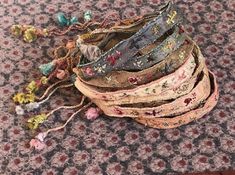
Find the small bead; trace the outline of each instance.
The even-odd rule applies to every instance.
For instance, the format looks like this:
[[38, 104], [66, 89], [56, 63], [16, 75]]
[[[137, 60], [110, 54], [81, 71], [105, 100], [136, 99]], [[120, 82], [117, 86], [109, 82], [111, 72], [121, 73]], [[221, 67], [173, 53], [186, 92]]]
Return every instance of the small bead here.
[[30, 94], [20, 93], [16, 93], [18, 94], [14, 95], [13, 99], [15, 103], [16, 102], [21, 104], [25, 103], [34, 102], [35, 100], [35, 94], [31, 93]]
[[24, 110], [21, 106], [17, 105], [15, 108], [16, 114], [19, 115], [24, 115]]
[[95, 120], [98, 116], [99, 118], [100, 113], [100, 109], [99, 108], [91, 107], [85, 112], [86, 119], [87, 118], [89, 120]]
[[41, 141], [42, 143], [46, 137], [48, 133], [46, 132], [42, 132], [40, 133], [36, 136], [34, 137], [37, 139]]
[[30, 27], [27, 29], [26, 30], [24, 33], [23, 37], [25, 42], [31, 43], [32, 42], [36, 40], [37, 38], [36, 29], [34, 27]]
[[36, 97], [35, 98], [35, 94], [31, 93], [30, 94], [26, 94], [25, 97], [25, 103], [29, 103], [30, 101], [30, 103], [34, 102]]
[[57, 16], [57, 20], [59, 24], [59, 25], [64, 26], [68, 26], [69, 24], [69, 20], [65, 17], [64, 13], [58, 13]]
[[17, 102], [21, 104], [24, 103], [24, 99], [25, 95], [24, 93], [18, 93], [14, 95], [13, 100], [15, 102]]
[[39, 114], [41, 115], [37, 115], [33, 117], [32, 117], [27, 121], [27, 125], [29, 128], [30, 129], [36, 129], [40, 126], [39, 125], [43, 123], [47, 118], [46, 114]]
[[84, 20], [87, 22], [91, 20], [92, 19], [92, 15], [91, 11], [86, 11], [84, 14]]
[[31, 81], [26, 88], [26, 90], [30, 93], [37, 91], [38, 89], [37, 85], [35, 81]]
[[66, 72], [63, 70], [59, 69], [56, 75], [57, 78], [61, 80], [65, 78], [66, 76]]
[[40, 79], [40, 81], [43, 85], [47, 84], [48, 80], [48, 78], [44, 76]]
[[20, 25], [13, 25], [11, 28], [11, 33], [16, 36], [17, 36], [17, 37], [22, 35], [22, 26]]
[[79, 20], [75, 17], [72, 17], [70, 20], [70, 25], [73, 24], [77, 23], [78, 21]]
[[39, 103], [35, 102], [31, 103], [29, 103], [25, 105], [27, 111], [30, 112], [28, 111], [33, 111], [35, 109], [39, 108], [40, 104], [39, 106]]
[[45, 37], [49, 35], [48, 29], [43, 29], [42, 32], [43, 36]]
[[40, 141], [41, 140], [36, 139], [32, 139], [29, 143], [30, 144], [30, 148], [35, 148], [37, 150], [41, 150], [45, 148], [46, 146], [46, 144], [45, 143]]

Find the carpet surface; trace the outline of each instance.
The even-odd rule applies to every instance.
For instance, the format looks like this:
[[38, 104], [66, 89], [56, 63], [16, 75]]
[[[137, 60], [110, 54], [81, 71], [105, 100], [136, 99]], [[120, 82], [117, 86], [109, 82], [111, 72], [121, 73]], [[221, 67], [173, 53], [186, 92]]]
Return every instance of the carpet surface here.
[[[234, 13], [235, 7], [235, 0], [179, 0], [175, 3], [183, 10], [187, 21], [185, 27], [187, 32], [200, 46], [210, 69], [217, 75], [217, 79], [220, 89], [220, 99], [214, 110], [199, 120], [175, 129], [163, 130], [148, 128], [129, 119], [119, 119], [102, 116], [94, 121], [88, 121], [81, 113], [63, 130], [49, 135], [46, 140], [47, 147], [41, 151], [36, 151], [29, 148], [29, 142], [33, 134], [25, 129], [24, 122], [31, 116], [42, 112], [46, 112], [62, 104], [74, 104], [78, 103], [79, 92], [74, 89], [59, 92], [55, 95], [38, 111], [21, 116], [17, 116], [14, 111], [14, 105], [11, 99], [12, 95], [20, 90], [31, 80], [40, 74], [37, 68], [40, 64], [51, 61], [53, 49], [75, 36], [60, 37], [40, 39], [31, 44], [25, 43], [21, 40], [11, 37], [9, 33], [9, 27], [14, 23], [30, 24], [40, 27], [51, 27], [56, 26], [54, 19], [56, 13], [62, 11], [69, 15], [81, 17], [85, 10], [91, 10], [95, 19], [99, 20], [109, 14], [124, 18], [146, 13], [152, 11], [165, 2], [158, 0], [104, 0], [100, 1], [92, 0], [79, 1], [65, 0], [0, 0], [0, 7], [0, 105], [0, 164], [1, 168], [0, 174], [31, 174], [35, 175], [70, 174], [111, 174], [115, 175], [124, 174], [177, 174], [183, 172], [193, 172], [214, 171], [235, 168], [235, 53], [235, 17]], [[61, 125], [73, 111], [61, 111], [52, 116], [43, 128]]]

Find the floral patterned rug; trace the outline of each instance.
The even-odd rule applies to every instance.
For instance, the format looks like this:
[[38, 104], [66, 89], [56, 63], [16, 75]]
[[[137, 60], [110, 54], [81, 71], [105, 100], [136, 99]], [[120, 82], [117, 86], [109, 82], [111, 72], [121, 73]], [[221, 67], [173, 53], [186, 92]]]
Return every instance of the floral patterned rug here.
[[[21, 40], [11, 37], [9, 33], [9, 27], [14, 23], [30, 24], [40, 27], [51, 27], [56, 26], [54, 19], [56, 13], [62, 11], [69, 15], [81, 17], [86, 10], [91, 10], [95, 19], [99, 20], [107, 15], [112, 14], [121, 18], [131, 17], [137, 14], [144, 14], [152, 11], [164, 2], [159, 0], [88, 0], [84, 1], [74, 0], [0, 0], [0, 16], [1, 20], [0, 27], [0, 122], [0, 174], [31, 174], [35, 175], [40, 174], [46, 175], [59, 174], [111, 174], [115, 175], [122, 174], [176, 174], [184, 172], [193, 172], [214, 171], [235, 168], [235, 162], [235, 51], [235, 17], [234, 13], [235, 7], [235, 0], [177, 0], [176, 2], [180, 8], [184, 10], [186, 21], [186, 30], [200, 46], [210, 68], [217, 76], [220, 89], [220, 96], [219, 103], [213, 111], [201, 119], [176, 129], [162, 130], [147, 128], [129, 119], [122, 119], [110, 118], [103, 116], [94, 121], [89, 121], [80, 113], [65, 129], [50, 135], [46, 141], [47, 147], [41, 151], [36, 151], [29, 148], [29, 141], [33, 135], [24, 128], [24, 122], [33, 113], [22, 116], [17, 116], [14, 111], [14, 105], [11, 99], [12, 95], [23, 88], [28, 82], [39, 74], [37, 66], [52, 59], [52, 52], [55, 47], [66, 42], [72, 36], [41, 39], [31, 44], [25, 43]], [[73, 89], [75, 95], [70, 97], [71, 90], [58, 92], [41, 110], [45, 112], [63, 104], [75, 104], [80, 92]], [[48, 123], [48, 127], [62, 124], [73, 111], [62, 111], [55, 114]]]

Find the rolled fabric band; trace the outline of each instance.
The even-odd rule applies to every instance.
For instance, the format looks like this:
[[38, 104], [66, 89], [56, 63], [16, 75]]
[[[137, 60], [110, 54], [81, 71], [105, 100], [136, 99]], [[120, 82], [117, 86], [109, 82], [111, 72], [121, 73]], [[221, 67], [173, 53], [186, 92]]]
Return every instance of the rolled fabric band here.
[[[140, 71], [135, 72], [125, 71], [118, 71], [112, 72], [108, 74], [105, 76], [98, 77], [87, 81], [81, 78], [80, 80], [84, 82], [86, 84], [91, 85], [97, 87], [118, 88], [132, 88], [143, 84], [148, 83], [154, 80], [162, 77], [177, 70], [186, 60], [188, 57], [192, 52], [195, 43], [188, 37], [185, 39], [189, 41], [189, 43], [187, 44], [181, 45], [177, 50], [173, 52], [162, 61], [159, 63], [147, 69], [144, 69]], [[74, 72], [79, 76], [80, 76], [79, 72], [76, 67], [75, 69], [74, 67]]]
[[209, 72], [209, 75], [211, 83], [211, 93], [209, 97], [197, 108], [193, 110], [177, 116], [171, 117], [158, 118], [148, 119], [144, 117], [134, 118], [136, 121], [140, 123], [150, 127], [162, 129], [166, 129], [178, 127], [189, 123], [202, 117], [207, 113], [211, 111], [216, 104], [217, 104], [219, 96], [218, 88], [214, 74], [211, 72]]
[[153, 49], [148, 53], [138, 57], [130, 60], [122, 66], [122, 69], [125, 70], [132, 70], [130, 71], [142, 70], [150, 67], [160, 62], [166, 58], [169, 54], [173, 52], [181, 46], [185, 41], [186, 35], [185, 37], [184, 33], [180, 34], [179, 32], [179, 28], [177, 27], [176, 26], [173, 34], [172, 34], [160, 44], [155, 48]]
[[77, 77], [75, 84], [75, 85], [81, 92], [87, 96], [92, 99], [98, 99], [106, 101], [111, 101], [115, 100], [120, 101], [120, 99], [124, 99], [128, 96], [134, 97], [132, 98], [146, 96], [151, 93], [152, 94], [159, 94], [159, 93], [167, 90], [168, 89], [172, 89], [176, 88], [186, 81], [188, 81], [192, 76], [193, 75], [196, 64], [193, 56], [191, 55], [185, 63], [178, 69], [173, 73], [170, 74], [166, 76], [151, 82], [137, 87], [132, 89], [124, 90], [119, 90], [111, 92], [103, 91], [102, 89], [96, 88], [90, 86], [85, 84]]
[[[193, 73], [192, 77], [191, 77], [180, 84], [173, 84], [173, 86], [169, 86], [169, 85], [170, 84], [166, 83], [168, 80], [168, 76], [173, 76], [174, 78], [174, 73], [178, 72], [176, 71], [170, 75], [163, 77], [157, 81], [157, 85], [159, 80], [166, 80], [160, 87], [158, 86], [158, 90], [152, 91], [148, 89], [149, 93], [148, 94], [148, 102], [157, 100], [159, 101], [163, 101], [173, 99], [175, 99], [190, 92], [193, 88], [198, 79], [198, 77], [203, 70], [205, 66], [205, 60], [200, 51], [200, 50], [196, 44], [195, 47], [192, 53], [189, 57], [192, 55], [195, 57], [195, 61], [197, 62], [196, 68]], [[125, 94], [125, 98], [122, 98], [118, 100], [114, 100], [110, 101], [102, 99], [99, 99], [103, 104], [108, 106], [115, 105], [119, 105], [137, 103], [144, 103], [146, 99], [141, 95], [139, 96], [137, 92], [136, 96], [128, 95], [130, 94]], [[144, 92], [145, 89], [140, 92], [140, 93]], [[182, 66], [178, 69], [179, 70]]]
[[129, 38], [120, 42], [114, 47], [108, 51], [103, 54], [100, 58], [95, 61], [85, 64], [76, 66], [82, 70], [82, 77], [85, 79], [93, 78], [98, 76], [102, 76], [114, 70], [123, 70], [123, 65], [130, 60], [136, 55], [138, 51], [153, 43], [174, 26], [180, 22], [181, 20], [179, 13], [175, 6], [170, 4], [164, 10], [161, 14], [147, 24], [139, 31], [133, 35]]
[[[184, 82], [177, 87], [174, 88], [174, 87], [166, 89], [164, 88], [168, 85], [164, 84], [163, 89], [160, 90], [162, 91], [155, 91], [155, 93], [151, 93], [146, 96], [140, 96], [142, 97], [136, 96], [127, 96], [124, 98], [117, 100], [110, 101], [101, 99], [92, 99], [96, 105], [103, 109], [105, 114], [110, 115], [123, 117], [125, 115], [122, 115], [123, 111], [119, 108], [115, 108], [115, 107], [119, 106], [129, 106], [133, 105], [133, 106], [138, 103], [142, 103], [144, 104], [149, 103], [153, 103], [158, 105], [162, 104], [166, 102], [170, 103], [169, 100], [176, 99], [185, 95], [191, 92], [194, 87], [195, 87], [197, 82], [200, 80], [200, 76], [203, 72], [207, 72], [207, 68], [205, 67], [205, 63], [204, 58], [201, 54], [199, 48], [195, 46], [193, 53], [197, 63], [197, 67], [192, 76], [190, 79]], [[133, 112], [132, 113], [133, 115], [137, 115], [137, 113]], [[108, 111], [107, 113], [105, 112]]]
[[[153, 105], [149, 104], [149, 105], [153, 107], [137, 107], [135, 106], [139, 104], [134, 103], [125, 107], [125, 105], [115, 106], [106, 106], [106, 107], [102, 104], [97, 105], [103, 107], [101, 108], [105, 114], [109, 116], [120, 117], [130, 117], [134, 118], [138, 117], [145, 116], [145, 118], [149, 118], [162, 117], [172, 115], [170, 116], [175, 115], [183, 113], [195, 108], [204, 100], [207, 99], [210, 94], [211, 89], [210, 86], [210, 81], [208, 77], [208, 71], [206, 67], [204, 67], [204, 69], [200, 76], [202, 76], [202, 79], [197, 80], [199, 81], [192, 90], [187, 94], [175, 99], [174, 98], [172, 102], [166, 101], [153, 101], [156, 103], [150, 102], [154, 104]], [[145, 105], [148, 104], [148, 100], [148, 96], [146, 97], [142, 97], [145, 98]]]

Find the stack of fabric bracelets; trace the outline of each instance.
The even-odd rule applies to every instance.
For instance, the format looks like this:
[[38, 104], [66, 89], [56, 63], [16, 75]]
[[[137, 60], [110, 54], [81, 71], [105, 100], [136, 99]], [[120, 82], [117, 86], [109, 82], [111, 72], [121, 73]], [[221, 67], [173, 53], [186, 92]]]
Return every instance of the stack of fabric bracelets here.
[[[148, 126], [156, 128], [174, 128], [190, 122], [201, 117], [215, 106], [218, 98], [218, 91], [214, 75], [207, 68], [205, 64], [205, 60], [195, 42], [186, 35], [183, 30], [181, 24], [181, 18], [178, 11], [174, 5], [168, 4], [156, 16], [152, 16], [150, 21], [141, 28], [139, 22], [128, 26], [121, 26], [114, 29], [103, 31], [102, 33], [108, 33], [108, 37], [114, 33], [128, 33], [132, 36], [120, 41], [114, 41], [121, 38], [115, 35], [109, 39], [102, 49], [106, 51], [94, 61], [84, 64], [78, 64], [74, 70], [77, 76], [75, 86], [109, 116], [120, 117], [130, 117], [139, 122]], [[100, 34], [101, 32], [96, 30], [90, 33], [93, 35]], [[134, 31], [133, 35], [130, 33]]]
[[[213, 73], [209, 71], [205, 64], [205, 60], [198, 46], [184, 31], [182, 24], [182, 16], [174, 4], [169, 3], [154, 13], [131, 19], [127, 19], [107, 24], [88, 21], [82, 26], [76, 28], [80, 32], [75, 41], [69, 41], [66, 46], [61, 46], [55, 50], [55, 58], [52, 62], [40, 66], [39, 68], [44, 75], [39, 82], [34, 81], [35, 87], [32, 89], [37, 89], [47, 83], [54, 79], [60, 79], [60, 81], [54, 84], [53, 88], [59, 83], [63, 82], [69, 79], [73, 80], [72, 86], [74, 85], [85, 96], [80, 104], [73, 108], [87, 107], [94, 103], [106, 115], [112, 117], [129, 117], [140, 123], [150, 127], [165, 129], [178, 127], [200, 118], [211, 110], [216, 104], [218, 100], [218, 89], [215, 77]], [[35, 100], [25, 100], [25, 103], [31, 104], [31, 108], [36, 108], [35, 101], [38, 99], [42, 100], [46, 95], [45, 94], [39, 98], [35, 96]], [[34, 118], [32, 122], [39, 124], [46, 120], [48, 116], [42, 118]], [[35, 29], [34, 35], [43, 35], [39, 30]], [[19, 103], [20, 95], [14, 97], [15, 103]], [[46, 30], [48, 35], [53, 34], [48, 30]], [[23, 94], [21, 102], [24, 103]], [[16, 34], [16, 26], [13, 30]], [[49, 91], [51, 87], [45, 91]], [[84, 99], [88, 96], [88, 100]]]

